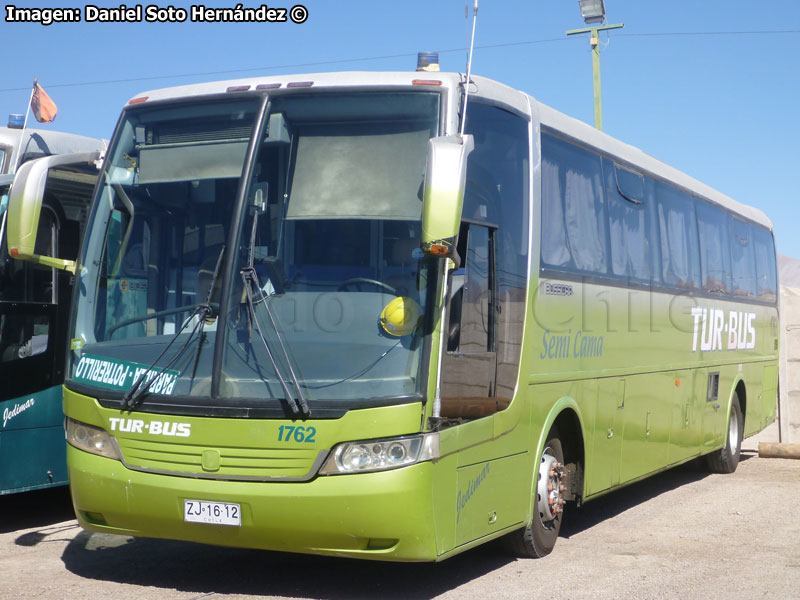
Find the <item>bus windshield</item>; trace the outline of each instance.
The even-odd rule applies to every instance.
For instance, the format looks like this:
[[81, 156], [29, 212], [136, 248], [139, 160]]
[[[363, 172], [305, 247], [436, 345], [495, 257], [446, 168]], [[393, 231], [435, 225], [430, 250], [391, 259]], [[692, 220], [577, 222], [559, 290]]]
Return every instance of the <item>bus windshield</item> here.
[[[427, 140], [439, 132], [439, 95], [427, 92], [291, 94], [272, 97], [263, 108], [259, 98], [136, 107], [123, 116], [95, 203], [85, 243], [72, 342], [70, 382], [103, 389], [108, 397], [131, 390], [140, 376], [149, 381], [146, 398], [199, 396], [264, 404], [306, 400], [341, 401], [410, 396], [420, 392], [421, 334], [426, 268], [419, 249], [423, 182]], [[260, 130], [251, 160], [245, 161], [252, 135]]]

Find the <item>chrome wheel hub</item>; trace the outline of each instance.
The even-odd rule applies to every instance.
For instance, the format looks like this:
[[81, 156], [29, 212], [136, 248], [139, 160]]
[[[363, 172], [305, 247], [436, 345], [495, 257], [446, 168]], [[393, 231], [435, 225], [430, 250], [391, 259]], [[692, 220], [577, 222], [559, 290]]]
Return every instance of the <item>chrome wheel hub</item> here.
[[550, 448], [546, 448], [541, 459], [538, 477], [537, 492], [537, 508], [543, 522], [551, 521], [558, 517], [563, 511], [565, 486], [564, 481], [565, 469], [550, 452]]
[[729, 421], [728, 443], [729, 451], [734, 454], [739, 445], [739, 438], [738, 415], [735, 409], [731, 406], [731, 413]]

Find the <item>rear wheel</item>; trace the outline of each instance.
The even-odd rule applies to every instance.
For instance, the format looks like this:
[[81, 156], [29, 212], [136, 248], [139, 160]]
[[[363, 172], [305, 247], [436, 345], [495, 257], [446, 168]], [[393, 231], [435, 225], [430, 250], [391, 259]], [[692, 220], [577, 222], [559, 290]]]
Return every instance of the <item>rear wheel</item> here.
[[723, 448], [706, 456], [706, 463], [709, 470], [713, 472], [726, 474], [734, 472], [737, 468], [740, 456], [744, 426], [744, 422], [737, 393], [734, 392], [730, 413], [725, 444]]
[[509, 534], [508, 541], [513, 552], [520, 556], [537, 558], [546, 556], [552, 551], [557, 539], [561, 524], [564, 506], [565, 478], [564, 456], [557, 430], [553, 429], [549, 434], [539, 461], [536, 486], [534, 492], [534, 504], [532, 522], [526, 527]]

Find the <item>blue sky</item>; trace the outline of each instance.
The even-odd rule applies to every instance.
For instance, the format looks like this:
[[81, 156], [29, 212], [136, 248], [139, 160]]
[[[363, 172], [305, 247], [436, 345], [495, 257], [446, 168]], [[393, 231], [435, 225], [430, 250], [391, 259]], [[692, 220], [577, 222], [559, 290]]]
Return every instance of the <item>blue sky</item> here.
[[[800, 258], [800, 167], [800, 3], [796, 0], [670, 0], [666, 13], [652, 0], [606, 0], [608, 23], [625, 23], [625, 28], [601, 37], [604, 131], [647, 152], [740, 201], [761, 208], [774, 221], [778, 252]], [[304, 24], [92, 23], [41, 25], [0, 22], [0, 37], [6, 65], [0, 88], [0, 116], [24, 111], [34, 75], [60, 107], [56, 122], [43, 127], [98, 137], [110, 137], [123, 103], [141, 91], [180, 84], [263, 75], [344, 70], [413, 70], [417, 51], [439, 51], [443, 71], [465, 70], [467, 34], [463, 0], [406, 0], [402, 2], [355, 0], [304, 0], [310, 16]], [[587, 36], [564, 37], [565, 30], [582, 27], [577, 0], [480, 0], [473, 72], [519, 88], [572, 117], [593, 123], [591, 57]], [[67, 7], [83, 9], [85, 4], [17, 1], [16, 6], [28, 8]], [[685, 35], [700, 32], [745, 32], [778, 30], [794, 32], [762, 34]], [[206, 7], [233, 7], [235, 1], [207, 0]], [[295, 3], [278, 0], [268, 6], [291, 8]], [[118, 7], [121, 2], [98, 2], [99, 7]], [[171, 2], [174, 7], [188, 7], [193, 3]], [[170, 1], [143, 3], [167, 7]], [[260, 2], [244, 1], [244, 6], [259, 6]]]

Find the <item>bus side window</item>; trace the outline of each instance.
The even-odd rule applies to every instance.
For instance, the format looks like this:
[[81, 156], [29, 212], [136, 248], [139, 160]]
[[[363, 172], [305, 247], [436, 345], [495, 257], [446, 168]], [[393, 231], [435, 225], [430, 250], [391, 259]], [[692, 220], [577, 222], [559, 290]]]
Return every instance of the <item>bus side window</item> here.
[[756, 258], [757, 288], [759, 299], [770, 302], [775, 302], [777, 298], [777, 280], [774, 245], [771, 233], [769, 231], [753, 225], [752, 228], [755, 254]]
[[494, 253], [493, 248], [494, 232], [486, 226], [474, 224], [462, 223], [459, 236], [458, 251], [462, 262], [458, 269], [452, 273], [447, 348], [448, 352], [459, 353], [473, 353], [490, 352], [494, 350]]
[[47, 350], [49, 334], [49, 315], [31, 315], [27, 314], [17, 315], [4, 314], [0, 316], [0, 362], [7, 362], [30, 357], [43, 353]]
[[647, 284], [652, 281], [651, 270], [653, 249], [650, 244], [653, 237], [652, 226], [652, 205], [645, 192], [645, 179], [641, 174], [627, 169], [603, 157], [603, 169], [606, 182], [606, 197], [609, 226], [610, 265], [612, 274], [616, 277]]
[[664, 285], [682, 289], [700, 289], [700, 277], [699, 244], [695, 211], [692, 197], [662, 182], [656, 182], [655, 186], [660, 244], [661, 264], [661, 281]]
[[[3, 291], [2, 300], [21, 302], [16, 311], [13, 304], [2, 307], [4, 314], [0, 315], [0, 362], [9, 362], [42, 354], [47, 350], [51, 315], [42, 309], [31, 310], [28, 303], [47, 304], [51, 305], [57, 303], [57, 273], [55, 269], [36, 264], [14, 260], [4, 254]], [[42, 210], [38, 226], [35, 253], [52, 257], [57, 246], [58, 229], [55, 215], [46, 205]]]
[[696, 203], [696, 209], [699, 232], [699, 240], [702, 287], [707, 292], [717, 294], [728, 294], [732, 292], [730, 246], [728, 216], [726, 212], [706, 202], [699, 200]]
[[756, 297], [758, 293], [754, 246], [752, 242], [751, 226], [747, 223], [738, 219], [730, 217], [731, 229], [730, 233], [733, 294], [739, 297]]
[[607, 208], [603, 193], [601, 157], [595, 153], [547, 134], [542, 134], [542, 191], [541, 254], [542, 266], [560, 271], [579, 272], [607, 277], [609, 270], [609, 248], [607, 228]]

